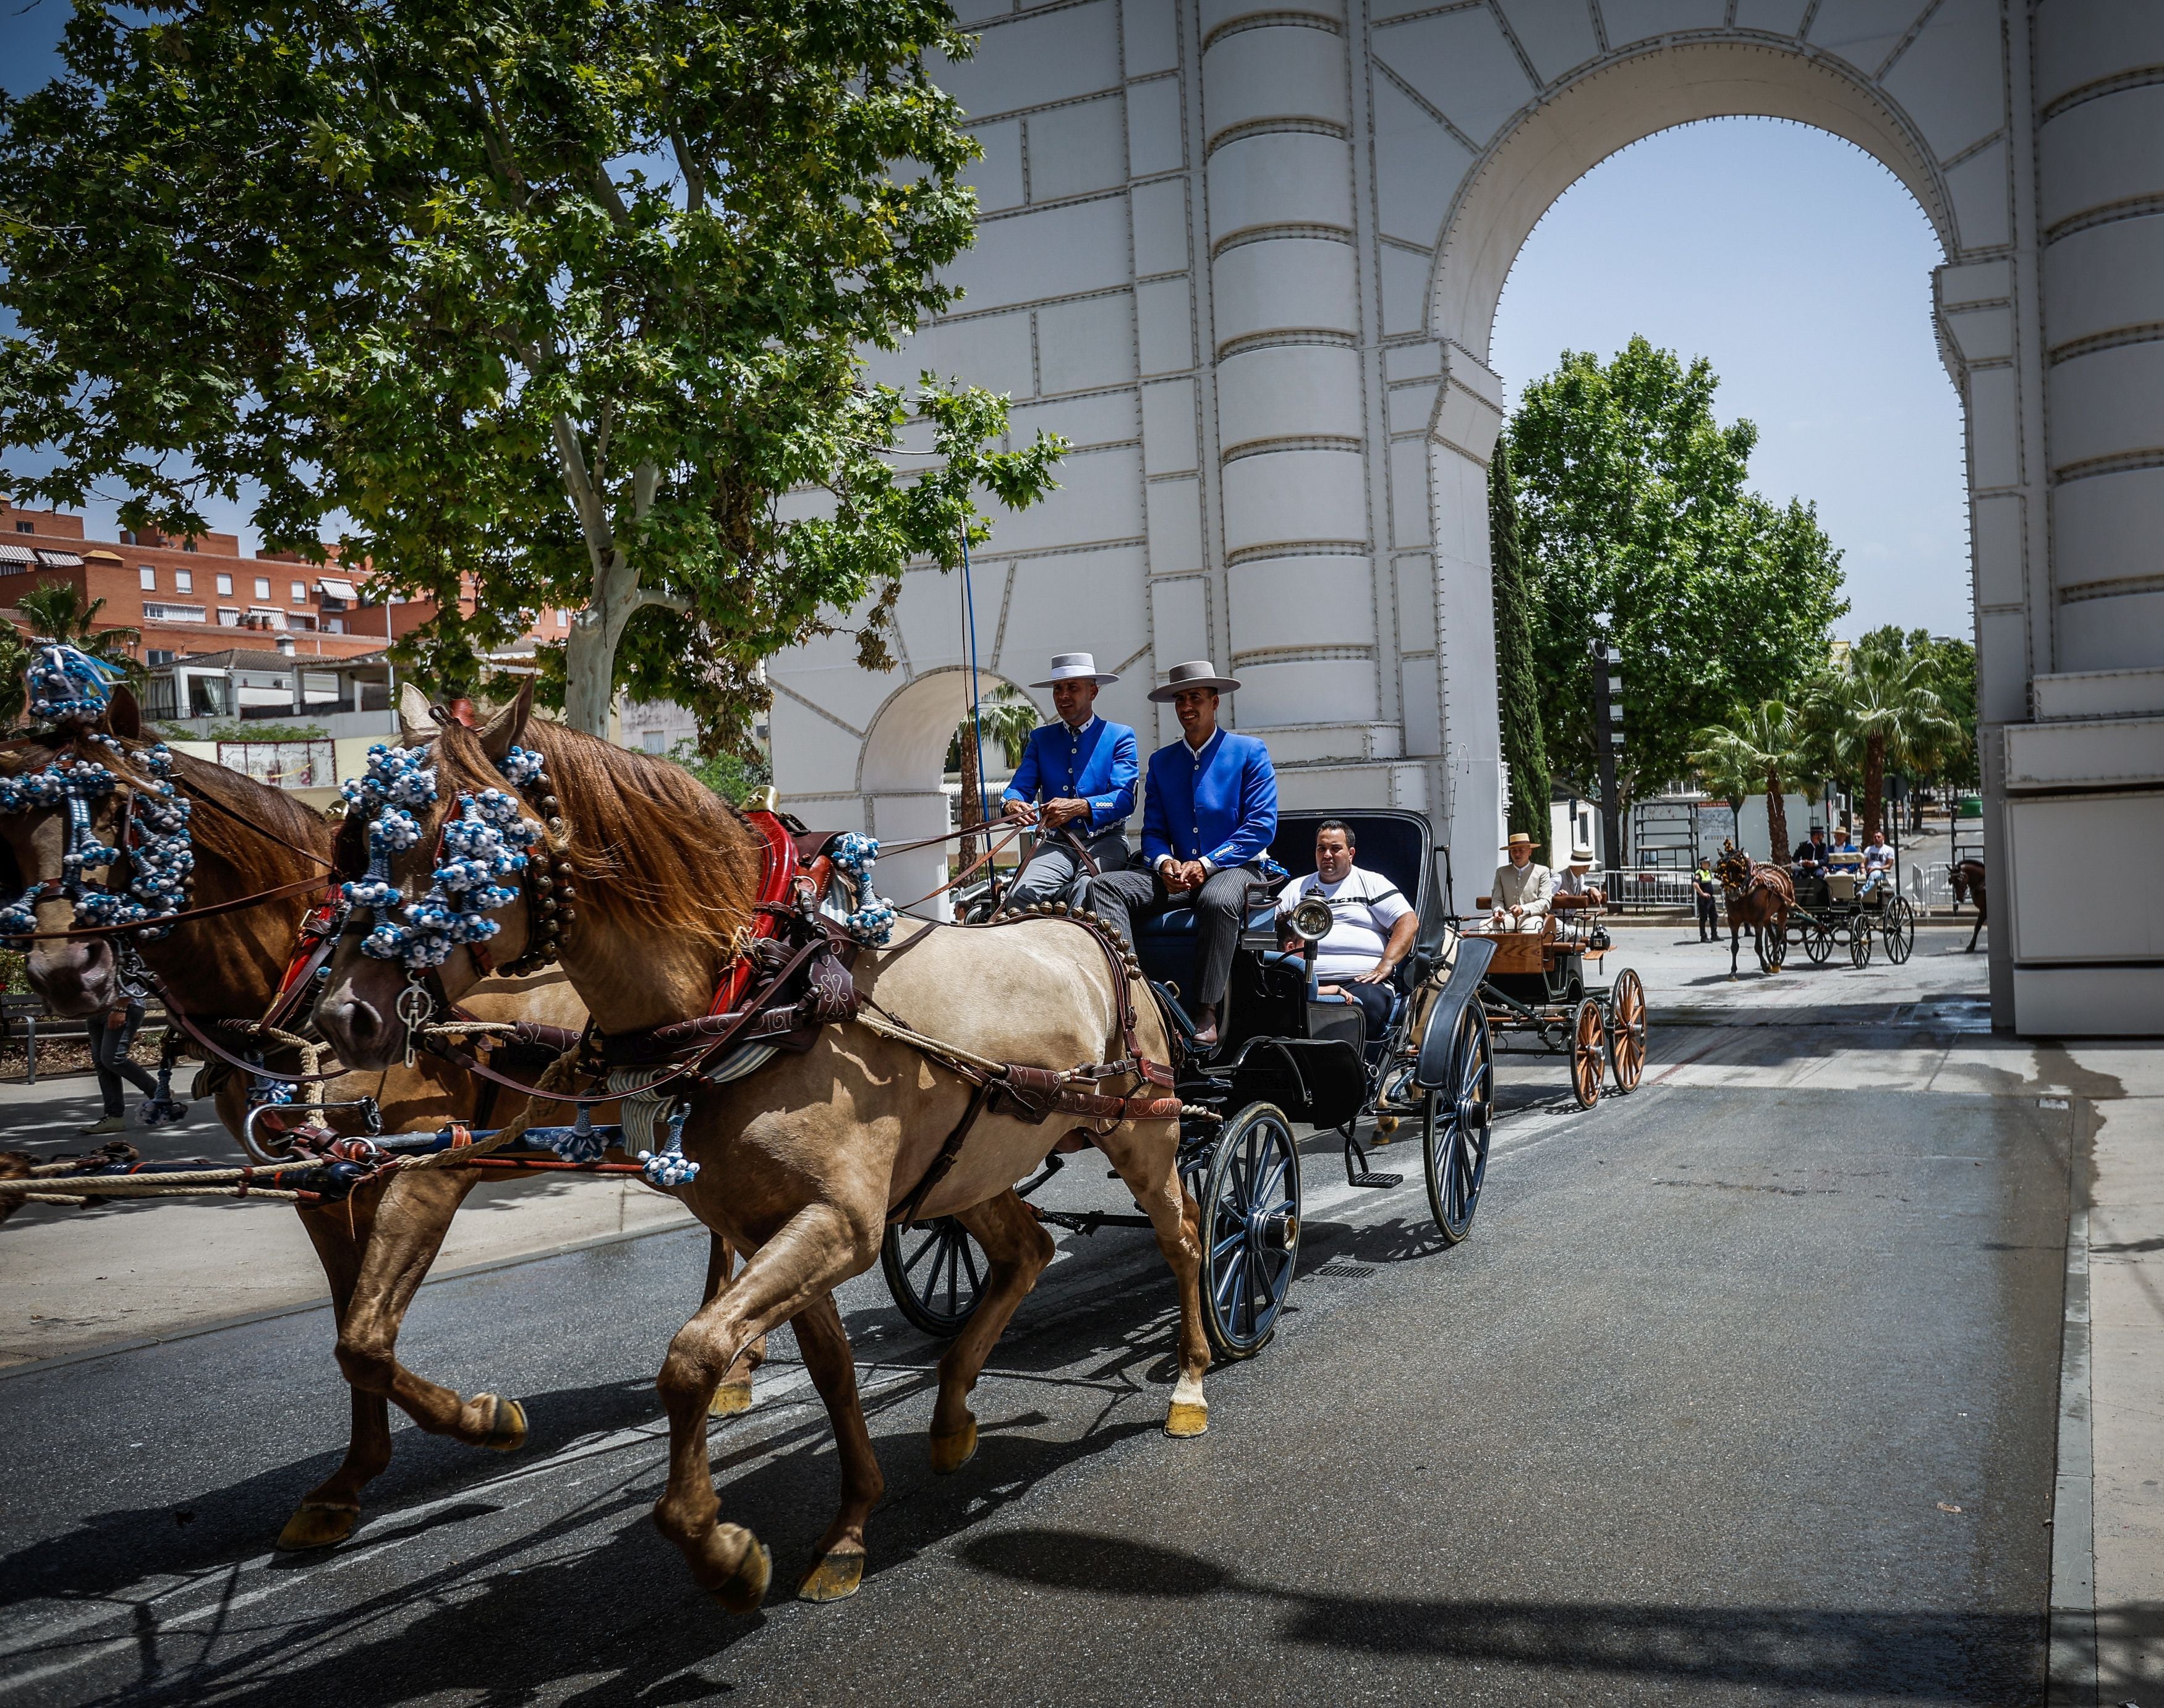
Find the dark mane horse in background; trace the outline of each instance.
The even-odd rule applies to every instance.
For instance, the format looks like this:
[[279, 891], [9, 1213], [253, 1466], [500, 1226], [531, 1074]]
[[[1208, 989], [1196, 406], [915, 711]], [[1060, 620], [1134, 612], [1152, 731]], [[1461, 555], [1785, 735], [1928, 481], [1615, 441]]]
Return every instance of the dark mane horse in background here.
[[1788, 873], [1779, 866], [1760, 864], [1731, 843], [1725, 843], [1715, 871], [1724, 888], [1727, 914], [1731, 928], [1731, 977], [1736, 977], [1741, 928], [1750, 927], [1761, 971], [1771, 973], [1779, 970], [1780, 958], [1767, 955], [1767, 943], [1784, 941], [1787, 920], [1796, 903], [1793, 881]]
[[1967, 903], [1972, 894], [1977, 911], [1977, 922], [1966, 952], [1974, 952], [1981, 933], [1988, 920], [1985, 867], [1982, 860], [1965, 858], [1955, 863], [1950, 874], [1950, 881], [1956, 905]]

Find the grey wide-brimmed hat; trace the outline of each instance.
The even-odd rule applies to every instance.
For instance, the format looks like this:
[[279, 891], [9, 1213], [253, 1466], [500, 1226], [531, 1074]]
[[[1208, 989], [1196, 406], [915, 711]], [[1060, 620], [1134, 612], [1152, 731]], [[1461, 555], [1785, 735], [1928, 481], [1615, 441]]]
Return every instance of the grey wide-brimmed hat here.
[[1062, 681], [1089, 678], [1100, 685], [1107, 685], [1120, 679], [1116, 673], [1097, 671], [1092, 653], [1081, 652], [1053, 655], [1048, 678], [1030, 684], [1033, 687], [1050, 687]]
[[1218, 675], [1211, 661], [1204, 659], [1179, 663], [1172, 667], [1166, 684], [1150, 691], [1148, 699], [1158, 702], [1170, 702], [1181, 692], [1191, 689], [1212, 689], [1222, 693], [1237, 690], [1241, 684], [1236, 678]]

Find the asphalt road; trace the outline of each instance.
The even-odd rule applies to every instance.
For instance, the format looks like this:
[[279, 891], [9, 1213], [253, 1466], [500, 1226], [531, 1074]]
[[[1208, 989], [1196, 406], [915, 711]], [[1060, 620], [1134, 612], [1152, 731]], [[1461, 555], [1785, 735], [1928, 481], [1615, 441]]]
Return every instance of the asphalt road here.
[[[704, 1601], [649, 1520], [663, 1460], [653, 1372], [700, 1279], [698, 1237], [671, 1232], [429, 1286], [403, 1343], [413, 1368], [528, 1402], [533, 1439], [505, 1460], [402, 1430], [361, 1532], [339, 1554], [294, 1560], [266, 1548], [293, 1502], [333, 1463], [345, 1413], [324, 1312], [304, 1312], [0, 1379], [0, 1412], [18, 1472], [0, 1484], [0, 1697], [27, 1702], [365, 1703], [948, 1702], [2018, 1703], [2041, 1700], [2071, 1109], [2014, 1097], [1655, 1085], [1580, 1115], [1556, 1098], [1557, 1077], [1516, 1070], [1473, 1239], [1441, 1251], [1405, 1146], [1377, 1159], [1414, 1171], [1396, 1192], [1349, 1191], [1326, 1141], [1310, 1145], [1305, 1271], [1280, 1333], [1259, 1359], [1211, 1373], [1211, 1433], [1192, 1443], [1163, 1438], [1173, 1321], [1169, 1282], [1142, 1234], [1069, 1238], [977, 1390], [982, 1450], [957, 1476], [932, 1476], [925, 1445], [935, 1353], [865, 1278], [843, 1296], [890, 1492], [871, 1528], [872, 1572], [854, 1601], [822, 1609], [784, 1600], [832, 1510], [835, 1476], [823, 1419], [782, 1336], [754, 1412], [712, 1429], [725, 1511], [773, 1546], [777, 1594], [760, 1616], [733, 1618]], [[1094, 1170], [1072, 1166], [1056, 1185], [1069, 1201], [1125, 1208]]]

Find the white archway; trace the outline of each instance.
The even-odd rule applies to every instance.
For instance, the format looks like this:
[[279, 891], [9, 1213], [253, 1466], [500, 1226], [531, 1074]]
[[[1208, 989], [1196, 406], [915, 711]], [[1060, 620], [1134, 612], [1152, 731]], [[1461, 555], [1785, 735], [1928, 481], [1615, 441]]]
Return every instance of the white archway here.
[[[866, 805], [868, 830], [883, 842], [902, 842], [943, 834], [952, 827], [948, 798], [942, 787], [944, 757], [958, 726], [969, 714], [972, 676], [964, 668], [937, 668], [918, 674], [893, 692], [879, 707], [866, 731], [858, 765], [857, 788]], [[880, 893], [901, 905], [943, 885], [950, 843], [880, 857], [875, 878]], [[980, 699], [1003, 688], [1028, 691], [990, 672], [980, 669], [974, 678]], [[951, 918], [948, 899], [941, 895], [921, 910], [927, 918]], [[1050, 715], [1040, 703], [1040, 715]]]

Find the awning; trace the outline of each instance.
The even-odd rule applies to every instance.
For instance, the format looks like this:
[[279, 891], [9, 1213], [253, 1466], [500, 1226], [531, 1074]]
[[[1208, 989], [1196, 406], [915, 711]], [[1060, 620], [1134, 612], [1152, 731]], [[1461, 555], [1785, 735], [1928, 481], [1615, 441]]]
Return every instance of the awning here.
[[31, 564], [36, 562], [35, 553], [31, 548], [7, 542], [0, 542], [0, 562], [20, 564]]
[[80, 555], [71, 552], [45, 548], [36, 548], [36, 555], [40, 563], [46, 567], [81, 567], [84, 561]]
[[359, 596], [351, 582], [326, 578], [318, 581], [317, 586], [321, 595], [349, 602], [358, 602]]

